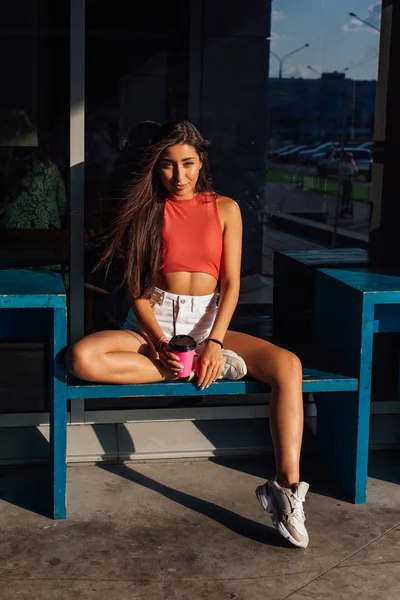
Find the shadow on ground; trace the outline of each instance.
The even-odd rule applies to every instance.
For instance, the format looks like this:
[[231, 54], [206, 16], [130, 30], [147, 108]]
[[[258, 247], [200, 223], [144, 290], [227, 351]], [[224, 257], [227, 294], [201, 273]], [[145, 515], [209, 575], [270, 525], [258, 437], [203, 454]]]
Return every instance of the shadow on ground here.
[[0, 469], [0, 499], [15, 507], [20, 507], [31, 512], [50, 518], [51, 514], [51, 487], [50, 474], [47, 465], [37, 465], [29, 467], [27, 466], [19, 467], [4, 467]]
[[[329, 469], [320, 463], [318, 456], [314, 453], [303, 453], [302, 457], [301, 474], [301, 479], [310, 484], [310, 490], [312, 493], [342, 501], [347, 501], [341, 490], [330, 474]], [[272, 479], [275, 475], [274, 459], [270, 456], [265, 457], [259, 457], [252, 459], [211, 459], [211, 461], [223, 466], [265, 479]]]
[[369, 459], [369, 464], [368, 475], [373, 478], [392, 483], [400, 484], [400, 452], [391, 450], [383, 450], [379, 451], [370, 452]]
[[145, 475], [126, 465], [117, 465], [115, 466], [102, 464], [98, 466], [106, 471], [125, 478], [134, 483], [156, 492], [174, 502], [209, 518], [220, 524], [233, 532], [246, 538], [268, 545], [286, 547], [291, 547], [277, 533], [273, 528], [256, 521], [244, 517], [232, 511], [207, 500], [199, 498], [187, 493], [165, 485]]
[[[272, 528], [247, 518], [214, 503], [173, 488], [136, 471], [133, 464], [109, 464], [99, 463], [99, 468], [158, 493], [178, 504], [208, 517], [238, 534], [250, 539], [266, 544], [287, 546], [285, 542], [280, 538]], [[51, 482], [47, 465], [0, 468], [0, 499], [12, 506], [21, 508], [43, 516], [49, 517], [51, 513]], [[342, 501], [345, 501], [340, 489], [329, 474], [329, 469], [320, 464], [315, 453], [304, 453], [302, 463], [302, 479], [310, 483], [310, 489], [312, 493]], [[369, 466], [369, 476], [376, 479], [400, 485], [400, 457], [397, 451], [375, 451], [370, 453]], [[215, 458], [209, 460], [221, 466], [264, 479], [272, 478], [275, 473], [273, 456], [266, 456], [247, 459], [225, 459]], [[195, 462], [192, 469], [196, 468]]]

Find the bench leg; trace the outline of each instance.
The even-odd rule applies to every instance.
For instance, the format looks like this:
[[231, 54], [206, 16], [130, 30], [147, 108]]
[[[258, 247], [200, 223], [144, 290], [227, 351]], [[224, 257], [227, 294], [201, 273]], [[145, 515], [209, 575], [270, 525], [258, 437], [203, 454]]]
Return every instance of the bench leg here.
[[317, 437], [322, 456], [333, 470], [348, 499], [356, 504], [366, 503], [366, 495], [369, 436], [371, 381], [373, 347], [374, 319], [374, 305], [355, 289], [337, 283], [334, 279], [317, 272], [316, 277], [315, 320], [315, 329], [316, 341], [332, 356], [340, 363], [346, 373], [359, 379], [358, 392], [340, 392], [315, 395], [317, 408]]
[[50, 464], [52, 491], [52, 519], [66, 519], [66, 461], [67, 439], [67, 397], [66, 370], [63, 353], [67, 343], [66, 308], [54, 308], [53, 313], [53, 333], [50, 345], [49, 360], [50, 364], [49, 375], [49, 414], [50, 436]]
[[361, 402], [359, 392], [337, 392], [335, 393], [326, 393], [314, 394], [317, 411], [317, 441], [320, 458], [333, 472], [335, 478], [345, 494], [347, 500], [356, 504], [362, 504], [366, 502], [370, 411], [368, 402]]

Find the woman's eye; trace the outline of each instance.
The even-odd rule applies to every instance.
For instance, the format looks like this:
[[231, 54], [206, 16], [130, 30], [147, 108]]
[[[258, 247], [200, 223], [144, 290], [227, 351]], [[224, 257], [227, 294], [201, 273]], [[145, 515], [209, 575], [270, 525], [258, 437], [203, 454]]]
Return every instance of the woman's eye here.
[[191, 162], [189, 163], [185, 163], [184, 166], [187, 167], [188, 167], [194, 164], [195, 163]]

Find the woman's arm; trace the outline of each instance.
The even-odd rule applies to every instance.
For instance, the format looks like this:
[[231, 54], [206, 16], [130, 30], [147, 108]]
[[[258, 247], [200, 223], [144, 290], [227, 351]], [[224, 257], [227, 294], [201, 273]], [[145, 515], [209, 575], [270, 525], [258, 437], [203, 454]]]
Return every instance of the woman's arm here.
[[223, 198], [220, 207], [220, 213], [224, 221], [223, 244], [223, 250], [221, 271], [220, 297], [217, 315], [211, 332], [209, 337], [223, 341], [237, 304], [240, 290], [240, 280], [242, 245], [242, 222], [240, 209], [237, 203], [229, 198]]
[[[219, 204], [219, 211], [223, 225], [223, 253], [222, 258], [220, 299], [216, 318], [209, 337], [222, 342], [224, 338], [237, 304], [240, 290], [240, 277], [242, 242], [242, 220], [239, 206], [230, 198], [221, 198]], [[198, 386], [201, 390], [208, 386], [221, 375], [224, 359], [219, 344], [209, 341], [200, 357], [196, 367], [198, 374]]]
[[168, 343], [169, 341], [164, 334], [157, 321], [150, 303], [149, 299], [135, 299], [133, 302], [133, 309], [144, 331], [152, 343], [158, 354], [158, 357], [164, 367], [166, 367], [174, 373], [181, 371], [183, 367], [178, 361], [178, 357], [171, 352], [170, 351]]
[[155, 317], [149, 299], [133, 299], [133, 309], [144, 331], [156, 349], [156, 347], [160, 339], [166, 338]]

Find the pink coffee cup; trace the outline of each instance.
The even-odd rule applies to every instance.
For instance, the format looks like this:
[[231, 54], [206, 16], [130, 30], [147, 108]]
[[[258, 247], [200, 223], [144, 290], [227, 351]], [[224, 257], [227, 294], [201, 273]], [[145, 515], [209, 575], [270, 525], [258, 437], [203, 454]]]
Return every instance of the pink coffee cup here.
[[195, 352], [197, 345], [196, 341], [190, 335], [176, 335], [170, 340], [169, 345], [171, 350], [177, 357], [179, 363], [183, 366], [183, 370], [177, 374], [178, 378], [184, 378], [189, 376], [193, 369], [193, 363]]

